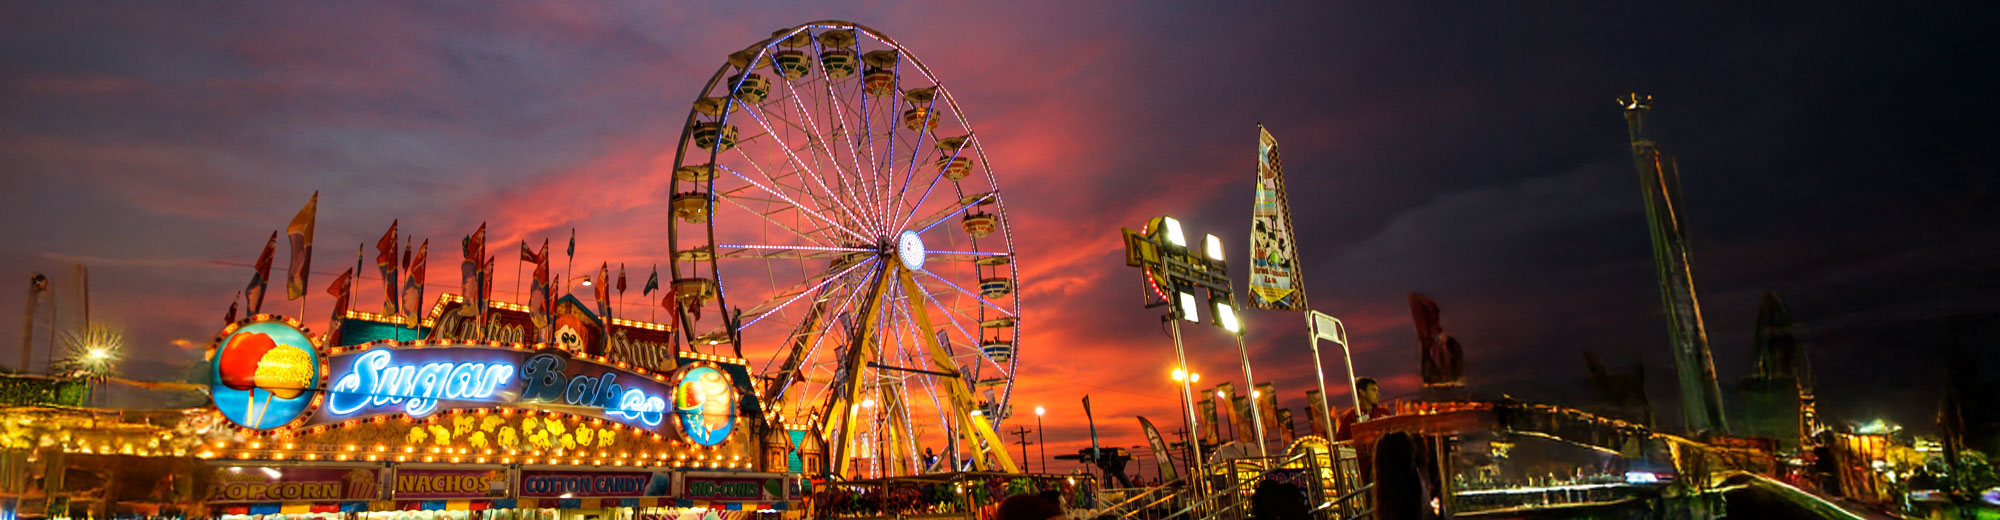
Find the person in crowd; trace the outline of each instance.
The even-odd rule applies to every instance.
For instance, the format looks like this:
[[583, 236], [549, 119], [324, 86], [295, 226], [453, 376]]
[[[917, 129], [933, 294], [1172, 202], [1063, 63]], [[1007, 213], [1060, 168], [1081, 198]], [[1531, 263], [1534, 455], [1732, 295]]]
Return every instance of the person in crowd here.
[[1266, 479], [1257, 485], [1251, 498], [1251, 515], [1253, 520], [1309, 520], [1311, 516], [1305, 495], [1296, 485], [1282, 482], [1272, 479]]
[[1391, 415], [1390, 410], [1380, 404], [1380, 386], [1373, 378], [1363, 377], [1355, 380], [1356, 395], [1359, 401], [1360, 408], [1347, 410], [1339, 418], [1335, 435], [1335, 441], [1346, 441], [1352, 439], [1352, 426], [1358, 422], [1374, 420]]
[[1061, 520], [1066, 518], [1065, 514], [1059, 505], [1048, 500], [1038, 495], [1028, 494], [1020, 494], [1005, 498], [998, 506], [995, 511], [995, 520]]

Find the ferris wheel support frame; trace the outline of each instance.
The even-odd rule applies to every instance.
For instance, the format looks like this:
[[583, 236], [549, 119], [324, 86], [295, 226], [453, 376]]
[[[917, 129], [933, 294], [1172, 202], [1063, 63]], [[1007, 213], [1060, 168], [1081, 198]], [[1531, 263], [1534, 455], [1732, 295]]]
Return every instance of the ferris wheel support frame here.
[[[833, 458], [827, 465], [834, 475], [848, 475], [853, 458], [850, 453], [855, 436], [857, 407], [864, 382], [853, 376], [869, 359], [874, 349], [862, 347], [877, 342], [876, 317], [893, 277], [907, 294], [924, 290], [916, 282], [910, 270], [893, 261], [884, 261], [859, 329], [842, 365], [848, 367], [849, 378], [841, 392], [830, 394], [826, 408], [824, 437], [829, 441]], [[1019, 474], [1019, 468], [987, 420], [972, 412], [978, 409], [964, 375], [954, 363], [950, 354], [938, 341], [926, 307], [913, 298], [905, 298], [903, 303], [915, 325], [933, 371], [949, 375], [940, 378], [950, 402], [953, 422], [959, 425], [955, 430], [963, 445], [971, 450], [974, 469], [981, 471], [996, 470]], [[883, 448], [899, 461], [889, 467], [908, 469], [907, 461], [901, 461], [900, 447], [903, 442], [914, 442], [915, 437], [901, 415], [892, 414], [887, 441]]]

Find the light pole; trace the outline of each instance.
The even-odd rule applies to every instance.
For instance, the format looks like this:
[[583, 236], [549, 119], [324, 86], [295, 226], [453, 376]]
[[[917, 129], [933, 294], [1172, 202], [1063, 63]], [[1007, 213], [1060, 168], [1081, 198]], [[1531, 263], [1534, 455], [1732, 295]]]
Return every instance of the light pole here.
[[[1201, 376], [1199, 373], [1193, 373], [1177, 367], [1173, 372], [1171, 377], [1175, 382], [1187, 384], [1198, 383]], [[1190, 431], [1188, 441], [1191, 445], [1199, 443], [1199, 433]], [[1184, 414], [1194, 409], [1192, 403], [1184, 401]], [[1191, 460], [1188, 462], [1190, 466], [1185, 474], [1192, 476], [1194, 468]], [[1190, 415], [1187, 421], [1190, 425], [1194, 423]], [[1190, 396], [1184, 395], [1184, 399]], [[1172, 463], [1169, 459], [1168, 463]]]
[[1047, 474], [1046, 461], [1046, 445], [1043, 427], [1043, 417], [1047, 410], [1042, 406], [1037, 405], [1035, 409], [1035, 413], [1037, 421], [1037, 428], [1038, 444], [1040, 445], [1041, 465], [1042, 473]]

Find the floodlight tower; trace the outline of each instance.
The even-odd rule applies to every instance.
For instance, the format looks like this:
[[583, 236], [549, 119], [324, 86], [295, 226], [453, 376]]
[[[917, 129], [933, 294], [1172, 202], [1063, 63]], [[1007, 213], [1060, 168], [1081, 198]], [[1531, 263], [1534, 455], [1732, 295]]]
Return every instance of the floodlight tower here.
[[[1243, 359], [1246, 381], [1253, 381], [1242, 340], [1240, 319], [1237, 314], [1221, 240], [1211, 234], [1197, 247], [1191, 247], [1180, 222], [1172, 217], [1162, 216], [1151, 220], [1142, 231], [1123, 229], [1128, 266], [1142, 268], [1147, 284], [1147, 308], [1166, 306], [1170, 311], [1162, 318], [1168, 322], [1174, 342], [1178, 370], [1185, 370], [1188, 366], [1179, 326], [1181, 320], [1201, 322], [1204, 306], [1211, 323], [1229, 332], [1236, 340]], [[1190, 378], [1179, 379], [1185, 405], [1189, 432], [1198, 432]], [[1189, 474], [1199, 474], [1202, 459], [1198, 443], [1190, 443], [1194, 447]], [[1264, 455], [1261, 416], [1252, 420], [1258, 430], [1260, 455]], [[1196, 294], [1206, 291], [1205, 301]], [[1253, 415], [1259, 412], [1253, 405]]]
[[1651, 97], [1635, 94], [1619, 101], [1624, 110], [1633, 157], [1640, 176], [1664, 307], [1678, 380], [1685, 428], [1691, 432], [1706, 431], [1728, 433], [1720, 393], [1691, 272], [1690, 255], [1686, 241], [1677, 164], [1674, 156], [1659, 149], [1643, 130], [1643, 118], [1650, 108]]

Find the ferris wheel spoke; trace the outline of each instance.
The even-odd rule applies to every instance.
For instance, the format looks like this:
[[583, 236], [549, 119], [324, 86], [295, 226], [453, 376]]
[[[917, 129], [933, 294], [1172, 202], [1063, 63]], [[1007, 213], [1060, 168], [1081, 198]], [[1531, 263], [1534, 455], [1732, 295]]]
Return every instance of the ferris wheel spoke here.
[[998, 200], [997, 192], [987, 192], [981, 194], [965, 197], [953, 204], [908, 225], [903, 229], [915, 229], [921, 234], [949, 218], [959, 213], [980, 205]]
[[784, 194], [764, 185], [733, 169], [718, 164], [716, 167], [758, 187], [769, 193], [782, 199], [796, 207], [806, 214], [815, 217], [824, 223], [849, 234], [865, 242], [874, 241], [868, 237], [841, 225], [837, 222], [799, 204]]
[[[837, 159], [832, 158], [832, 152], [823, 135], [819, 133], [817, 122], [813, 120], [800, 95], [798, 87], [787, 77], [781, 74], [779, 76], [785, 84], [790, 95], [786, 96], [797, 113], [803, 121], [803, 125], [786, 122], [807, 133], [810, 146], [815, 152], [824, 152], [828, 160], [834, 163], [833, 174], [838, 179], [846, 178], [840, 170]], [[881, 235], [882, 224], [878, 221], [871, 219], [863, 226], [874, 232]], [[785, 121], [783, 117], [775, 113], [764, 114], [773, 119]], [[816, 178], [815, 181], [819, 183], [824, 190], [833, 191], [826, 186], [823, 179]], [[820, 153], [812, 153], [814, 163], [818, 163]], [[863, 206], [864, 212], [872, 213], [871, 209]], [[844, 187], [844, 182], [836, 182]]]
[[[819, 207], [825, 207], [837, 204], [838, 199], [816, 193], [802, 186], [796, 187], [783, 183], [784, 179], [792, 178], [797, 170], [790, 172], [782, 172], [776, 176], [771, 175], [752, 157], [747, 154], [737, 154], [771, 186], [788, 189], [814, 201], [822, 203]], [[717, 190], [721, 194], [740, 197], [748, 197], [738, 193], [746, 192], [753, 186], [780, 197], [785, 204], [802, 209], [810, 209], [785, 196], [782, 191], [771, 189], [762, 184], [752, 181], [749, 185], [736, 187], [726, 190]], [[761, 199], [756, 200], [775, 203], [780, 202]], [[729, 169], [724, 165], [723, 170]]]
[[[814, 292], [860, 267], [874, 264], [877, 260], [872, 258], [867, 261], [856, 263], [822, 279], [809, 278], [785, 292], [778, 293], [765, 302], [742, 313], [746, 320], [738, 326], [738, 330], [746, 329], [770, 315], [785, 308], [806, 295]], [[807, 289], [806, 284], [818, 280]], [[783, 298], [782, 303], [771, 304]]]
[[[933, 175], [920, 198], [910, 206], [909, 212], [903, 216], [897, 224], [898, 229], [906, 229], [928, 199], [929, 195], [934, 191], [938, 183], [944, 179], [946, 168], [939, 168], [937, 172]], [[954, 151], [949, 161], [956, 161], [964, 149], [962, 144], [959, 149]]]
[[[802, 173], [807, 177], [813, 180], [825, 193], [834, 194], [837, 193], [827, 186], [821, 178], [809, 169], [805, 168], [805, 162], [799, 159], [791, 149], [789, 145], [782, 145], [778, 147], [783, 150], [792, 163], [800, 165]], [[745, 112], [751, 115], [754, 120], [770, 134], [781, 143], [785, 142], [781, 138], [772, 133], [771, 128], [762, 115], [756, 109], [747, 109]], [[847, 215], [849, 219], [866, 224], [866, 220], [843, 205], [836, 202], [835, 207]], [[737, 100], [735, 103], [747, 107], [752, 106]]]
[[990, 302], [985, 298], [964, 289], [948, 280], [925, 269], [919, 269], [914, 272], [927, 275], [939, 282], [943, 283], [988, 307], [1008, 316], [1015, 316], [1015, 313], [1000, 307]]
[[[837, 158], [833, 157], [832, 145], [827, 143], [825, 136], [819, 133], [819, 123], [813, 119], [812, 112], [803, 102], [799, 93], [800, 89], [791, 79], [780, 75], [792, 95], [788, 96], [794, 109], [805, 123], [804, 127], [810, 132], [814, 140], [821, 144], [829, 161], [835, 163], [834, 173], [840, 177], [842, 185], [846, 176], [839, 167]], [[887, 234], [887, 230], [884, 224], [887, 219], [873, 219], [870, 224], [875, 232], [879, 234]], [[831, 82], [819, 81], [825, 85], [830, 98], [832, 96]], [[843, 121], [837, 117], [831, 121]], [[857, 157], [857, 172], [858, 170], [858, 155]]]
[[[902, 204], [910, 183], [917, 171], [918, 159], [921, 156], [928, 158], [928, 154], [925, 148], [921, 145], [927, 135], [933, 144], [937, 144], [934, 131], [920, 131], [918, 136], [911, 145], [910, 157], [902, 177], [902, 181], [895, 194], [894, 198], [895, 204], [892, 212], [888, 213], [883, 216], [885, 220], [895, 221], [895, 215], [902, 212]], [[935, 97], [925, 106], [925, 117], [919, 128], [928, 129], [937, 116], [935, 109]]]
[[[794, 370], [809, 371], [816, 366], [811, 363], [825, 339], [829, 336], [833, 329], [843, 323], [842, 317], [846, 315], [855, 299], [881, 271], [877, 270], [868, 272], [850, 291], [833, 313], [827, 315], [826, 326], [818, 331], [815, 338]], [[792, 384], [788, 382], [781, 386], [774, 398], [774, 402], [783, 402], [784, 395]], [[820, 396], [816, 395], [803, 402], [816, 402], [820, 400]], [[780, 373], [780, 377], [790, 382], [789, 373]]]
[[[833, 243], [815, 233], [800, 230], [771, 218], [770, 215], [784, 211], [784, 207], [777, 210], [766, 212], [753, 209], [742, 203], [737, 199], [741, 198], [774, 204], [784, 204], [785, 208], [795, 208], [797, 207], [776, 200], [747, 198], [722, 194], [720, 198], [741, 209], [748, 213], [755, 214], [762, 220], [791, 232], [796, 236], [825, 245]], [[823, 227], [815, 231], [823, 231], [828, 229]]]

